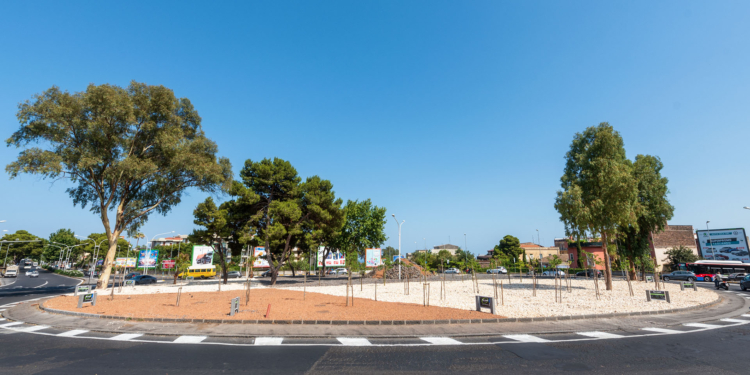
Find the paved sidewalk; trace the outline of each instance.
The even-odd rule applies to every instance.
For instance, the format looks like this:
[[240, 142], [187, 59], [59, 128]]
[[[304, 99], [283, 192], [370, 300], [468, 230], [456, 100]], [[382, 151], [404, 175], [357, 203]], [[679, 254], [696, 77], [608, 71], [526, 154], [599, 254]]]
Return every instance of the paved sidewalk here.
[[250, 337], [263, 336], [309, 338], [325, 338], [347, 336], [387, 337], [396, 338], [431, 336], [475, 337], [516, 334], [562, 333], [569, 332], [615, 330], [627, 331], [648, 327], [666, 327], [680, 325], [685, 322], [699, 322], [734, 317], [747, 313], [750, 306], [750, 293], [746, 299], [734, 292], [720, 292], [722, 300], [711, 307], [679, 313], [625, 317], [552, 321], [472, 324], [454, 324], [430, 325], [424, 324], [391, 326], [355, 325], [301, 325], [279, 324], [226, 324], [204, 323], [163, 323], [84, 318], [48, 313], [39, 309], [37, 300], [31, 303], [22, 303], [3, 312], [3, 316], [7, 319], [68, 330], [80, 329], [97, 332], [120, 333], [135, 333], [155, 335], [196, 335], [218, 337]]

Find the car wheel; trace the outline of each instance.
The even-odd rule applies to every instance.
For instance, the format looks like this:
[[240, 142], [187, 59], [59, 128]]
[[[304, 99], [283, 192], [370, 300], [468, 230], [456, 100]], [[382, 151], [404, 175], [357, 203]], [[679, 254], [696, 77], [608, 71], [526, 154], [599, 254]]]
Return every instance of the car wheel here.
[[696, 280], [692, 277], [688, 277], [687, 280], [688, 282], [692, 282]]
[[741, 290], [743, 291], [747, 291], [747, 289], [745, 285], [743, 284], [741, 284]]
[[710, 277], [704, 277], [704, 281], [711, 282], [712, 280], [712, 278]]
[[664, 281], [668, 281], [671, 279], [669, 277], [665, 276], [663, 278]]

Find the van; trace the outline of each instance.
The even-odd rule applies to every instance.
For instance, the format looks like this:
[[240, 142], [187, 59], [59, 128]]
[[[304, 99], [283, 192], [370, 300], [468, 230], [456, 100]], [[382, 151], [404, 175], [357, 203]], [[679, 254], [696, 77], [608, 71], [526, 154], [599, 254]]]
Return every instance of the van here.
[[4, 277], [17, 277], [18, 275], [18, 273], [19, 267], [14, 265], [15, 266], [8, 266], [5, 272]]
[[[194, 268], [192, 267], [187, 270], [187, 277], [191, 277], [195, 279], [201, 279], [212, 278], [216, 276], [216, 268], [217, 267], [213, 266], [209, 268]], [[182, 276], [182, 273], [179, 275]]]

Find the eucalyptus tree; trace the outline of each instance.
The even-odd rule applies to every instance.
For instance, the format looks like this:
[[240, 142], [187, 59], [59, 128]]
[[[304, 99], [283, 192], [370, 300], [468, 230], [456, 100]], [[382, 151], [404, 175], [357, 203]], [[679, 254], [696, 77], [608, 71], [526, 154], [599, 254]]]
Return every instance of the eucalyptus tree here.
[[124, 230], [136, 231], [152, 213], [166, 214], [181, 201], [182, 195], [190, 187], [205, 192], [215, 192], [231, 181], [231, 166], [227, 159], [217, 157], [217, 145], [204, 135], [199, 114], [187, 98], [177, 98], [171, 89], [161, 86], [152, 86], [142, 83], [132, 82], [127, 88], [107, 84], [89, 85], [85, 91], [72, 93], [53, 87], [19, 105], [17, 116], [21, 127], [6, 140], [8, 146], [25, 147], [32, 142], [39, 145], [21, 151], [17, 160], [7, 165], [6, 170], [13, 179], [22, 173], [36, 174], [49, 179], [67, 178], [74, 185], [67, 190], [75, 205], [88, 206], [101, 220], [110, 243], [102, 273], [97, 284], [99, 288], [107, 285], [117, 248], [117, 239]]
[[566, 228], [566, 234], [581, 238], [601, 236], [603, 249], [607, 290], [612, 290], [612, 271], [608, 244], [620, 227], [626, 227], [635, 223], [637, 216], [637, 185], [632, 173], [632, 163], [627, 159], [622, 138], [607, 122], [587, 128], [583, 133], [576, 134], [566, 155], [566, 164], [561, 181], [562, 190], [557, 192], [555, 207], [560, 214], [560, 218]]

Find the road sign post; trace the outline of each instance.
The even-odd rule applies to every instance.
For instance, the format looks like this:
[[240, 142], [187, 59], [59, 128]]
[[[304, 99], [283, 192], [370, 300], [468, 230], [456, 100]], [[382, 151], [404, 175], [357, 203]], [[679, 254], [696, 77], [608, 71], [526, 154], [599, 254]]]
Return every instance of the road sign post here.
[[231, 305], [230, 316], [234, 316], [237, 313], [239, 313], [240, 297], [236, 297], [231, 300]]
[[476, 307], [476, 311], [481, 311], [482, 308], [489, 308], [491, 312], [491, 314], [496, 315], [495, 306], [495, 301], [494, 297], [490, 297], [482, 296], [477, 295], [476, 297], [475, 295]]
[[95, 293], [86, 293], [88, 294], [83, 294], [79, 295], [78, 304], [78, 308], [82, 308], [84, 303], [90, 303], [93, 307], [94, 305], [95, 307], [97, 294]]
[[671, 302], [668, 291], [647, 290], [646, 292], [647, 298], [647, 302], [649, 302], [653, 300], [663, 300], [669, 303], [671, 303]]

